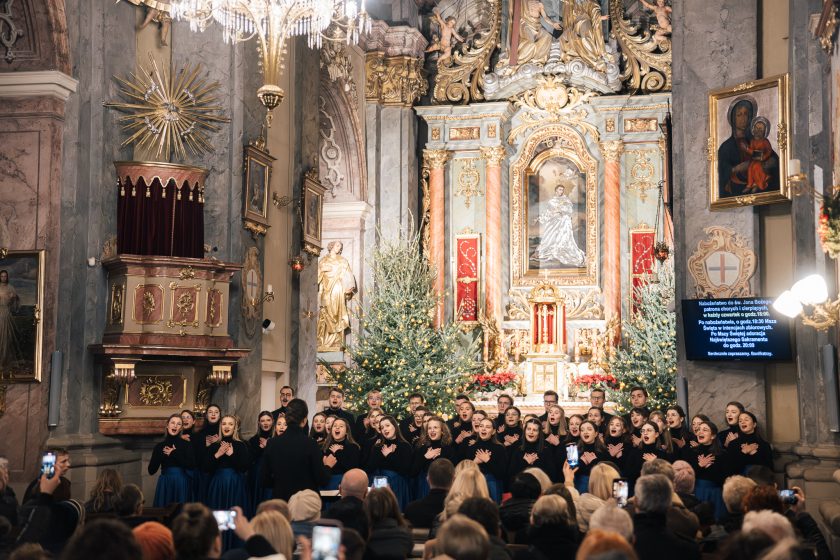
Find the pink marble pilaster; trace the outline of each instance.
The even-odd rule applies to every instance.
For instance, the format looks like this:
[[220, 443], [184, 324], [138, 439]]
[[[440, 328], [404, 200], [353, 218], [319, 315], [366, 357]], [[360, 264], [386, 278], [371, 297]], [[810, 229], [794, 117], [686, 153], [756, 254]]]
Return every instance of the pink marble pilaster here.
[[481, 157], [486, 160], [485, 189], [485, 273], [484, 277], [485, 295], [485, 315], [489, 318], [495, 318], [501, 322], [501, 281], [502, 267], [501, 244], [501, 162], [505, 155], [505, 149], [501, 146], [485, 147], [480, 148]]
[[434, 287], [440, 298], [434, 317], [435, 326], [442, 325], [444, 318], [444, 306], [443, 295], [445, 291], [445, 166], [449, 153], [445, 150], [423, 150], [425, 164], [429, 169], [429, 229], [430, 233], [429, 246], [429, 254], [430, 262], [437, 272]]
[[615, 140], [604, 142], [601, 146], [605, 164], [604, 211], [604, 278], [603, 283], [605, 311], [607, 320], [615, 319], [618, 327], [621, 319], [621, 300], [620, 243], [621, 233], [620, 229], [621, 171], [620, 160], [624, 144], [620, 141]]

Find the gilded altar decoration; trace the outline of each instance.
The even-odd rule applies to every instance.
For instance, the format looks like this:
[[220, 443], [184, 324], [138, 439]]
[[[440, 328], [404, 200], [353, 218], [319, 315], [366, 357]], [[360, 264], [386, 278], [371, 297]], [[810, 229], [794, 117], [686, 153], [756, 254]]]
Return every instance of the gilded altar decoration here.
[[838, 24], [838, 6], [836, 0], [823, 0], [823, 6], [820, 17], [814, 32], [825, 52], [830, 55], [834, 52], [835, 36]]
[[222, 325], [222, 309], [223, 295], [220, 290], [211, 288], [208, 291], [205, 319], [205, 325], [213, 329]]
[[511, 236], [510, 240], [512, 287], [535, 286], [549, 279], [556, 283], [565, 286], [597, 285], [598, 228], [597, 160], [589, 153], [584, 138], [573, 128], [563, 125], [548, 125], [541, 128], [523, 144], [520, 157], [511, 167]]
[[[193, 286], [180, 285], [174, 282], [169, 285], [171, 292], [171, 296], [172, 300], [170, 308], [170, 318], [167, 322], [167, 326], [171, 328], [178, 326], [182, 327], [191, 326], [195, 328], [199, 326], [197, 303], [201, 286], [197, 284]], [[181, 334], [185, 333], [182, 329]]]
[[319, 181], [317, 168], [313, 168], [307, 171], [304, 178], [302, 208], [302, 226], [303, 232], [302, 239], [303, 251], [315, 257], [320, 255], [322, 248], [322, 225], [323, 201], [326, 189]]
[[481, 241], [480, 234], [471, 232], [463, 232], [455, 236], [456, 255], [454, 287], [455, 295], [455, 307], [458, 321], [470, 327], [475, 326], [481, 312], [479, 307], [481, 267]]
[[207, 134], [221, 130], [217, 123], [229, 122], [228, 118], [224, 117], [215, 92], [219, 86], [218, 82], [209, 82], [208, 78], [199, 76], [202, 71], [201, 65], [187, 65], [174, 75], [159, 70], [156, 62], [150, 53], [150, 68], [139, 69], [127, 78], [114, 77], [122, 86], [120, 92], [129, 102], [105, 102], [104, 106], [131, 113], [118, 119], [130, 136], [122, 143], [122, 147], [136, 143], [138, 148], [155, 149], [156, 158], [168, 159], [173, 151], [177, 158], [184, 159], [188, 152], [195, 157], [214, 151]]
[[365, 76], [366, 76], [365, 97], [368, 102], [381, 104], [387, 106], [395, 106], [410, 107], [428, 91], [428, 84], [423, 72], [423, 60], [406, 55], [388, 56], [382, 51], [373, 51], [366, 53]]
[[698, 298], [719, 298], [750, 297], [754, 295], [750, 281], [756, 270], [757, 260], [754, 250], [748, 245], [748, 241], [733, 230], [722, 226], [711, 226], [704, 230], [709, 237], [699, 242], [697, 248], [688, 260], [689, 271], [696, 284], [695, 289]]
[[635, 314], [637, 306], [637, 291], [642, 287], [650, 282], [654, 272], [655, 230], [644, 223], [629, 230], [631, 285], [632, 289], [631, 300], [631, 311]]
[[122, 412], [119, 399], [122, 385], [115, 380], [113, 376], [109, 375], [103, 375], [102, 381], [101, 398], [101, 403], [99, 409], [99, 416], [108, 418], [119, 416]]
[[560, 355], [565, 354], [566, 332], [566, 320], [564, 303], [558, 290], [553, 284], [541, 283], [533, 288], [528, 297], [530, 308], [531, 334], [531, 354]]
[[480, 0], [479, 4], [489, 20], [479, 23], [473, 40], [459, 52], [452, 53], [451, 64], [442, 63], [439, 59], [432, 98], [433, 104], [466, 103], [483, 100], [484, 74], [489, 67], [491, 57], [498, 43], [501, 27], [501, 0]]
[[659, 131], [659, 124], [657, 118], [629, 118], [624, 120], [623, 127], [624, 125], [624, 132], [628, 133], [632, 133], [655, 132]]
[[561, 59], [565, 62], [570, 62], [576, 58], [583, 60], [586, 64], [600, 72], [606, 72], [610, 57], [607, 52], [603, 34], [602, 18], [600, 3], [593, 0], [577, 0], [563, 2], [563, 22], [564, 28], [560, 38], [560, 42], [563, 54]]
[[206, 376], [196, 382], [193, 410], [197, 415], [203, 415], [206, 411], [209, 405], [213, 389], [213, 385], [210, 384]]
[[113, 284], [111, 288], [111, 299], [110, 312], [108, 318], [109, 324], [115, 325], [123, 323], [123, 319], [125, 303], [125, 286], [122, 284]]
[[626, 152], [630, 165], [630, 174], [631, 182], [628, 184], [627, 189], [637, 194], [642, 202], [645, 202], [647, 198], [647, 191], [658, 188], [658, 184], [653, 182], [655, 174], [655, 168], [652, 162], [652, 158], [657, 154], [656, 150], [630, 150]]
[[262, 133], [259, 138], [246, 146], [244, 154], [245, 170], [245, 180], [243, 208], [243, 217], [244, 227], [251, 232], [255, 239], [257, 235], [265, 235], [269, 226], [268, 219], [268, 202], [273, 162], [275, 158], [271, 156], [266, 148]]
[[586, 121], [589, 113], [584, 106], [596, 93], [592, 91], [583, 91], [577, 88], [565, 85], [560, 77], [552, 76], [538, 78], [536, 87], [525, 91], [514, 97], [514, 103], [520, 112], [519, 124], [511, 129], [507, 141], [512, 146], [519, 136], [544, 125], [554, 123], [576, 127], [597, 141], [601, 137], [597, 127]]
[[654, 9], [658, 22], [668, 21], [667, 26], [658, 23], [654, 34], [629, 19], [625, 19], [623, 0], [610, 0], [609, 7], [613, 35], [618, 43], [625, 63], [625, 70], [622, 77], [630, 90], [646, 93], [670, 91], [672, 79], [672, 58], [671, 43], [667, 36], [670, 32], [670, 14], [663, 0], [657, 0]]
[[509, 361], [503, 343], [503, 335], [501, 331], [498, 319], [495, 317], [488, 318], [483, 312], [479, 311], [477, 318], [477, 323], [482, 327], [483, 351], [483, 359], [485, 372], [493, 372], [505, 369], [509, 366]]
[[476, 140], [480, 138], [480, 128], [476, 126], [477, 127], [454, 127], [449, 129], [449, 140], [453, 141], [464, 140]]
[[463, 164], [458, 172], [457, 183], [456, 196], [464, 196], [464, 204], [466, 208], [470, 208], [472, 198], [485, 195], [481, 188], [481, 176], [479, 171], [475, 166], [476, 158], [464, 158], [455, 161]]
[[140, 402], [146, 406], [165, 406], [170, 404], [173, 396], [173, 385], [171, 380], [161, 377], [153, 376], [143, 377], [140, 385], [139, 394]]
[[31, 251], [7, 250], [0, 266], [0, 383], [41, 381], [42, 362], [43, 324], [41, 320], [41, 310], [44, 304], [45, 250]]
[[790, 185], [788, 180], [788, 162], [790, 150], [788, 128], [790, 121], [789, 76], [785, 74], [709, 92], [709, 156], [708, 181], [710, 208], [714, 210], [739, 206], [765, 204], [783, 201], [790, 198]]
[[519, 24], [514, 32], [517, 36], [515, 49], [511, 38], [511, 53], [507, 64], [513, 65], [531, 62], [538, 63], [545, 63], [548, 59], [553, 39], [553, 35], [544, 27], [543, 22], [555, 30], [562, 31], [564, 26], [559, 22], [553, 21], [546, 12], [544, 4], [539, 0], [526, 0], [516, 3], [520, 6], [519, 17]]
[[319, 314], [317, 328], [318, 352], [328, 352], [343, 351], [346, 333], [350, 326], [350, 320], [348, 304], [357, 291], [356, 281], [348, 260], [342, 255], [343, 245], [340, 241], [333, 241], [328, 244], [327, 255], [318, 260], [318, 282]]

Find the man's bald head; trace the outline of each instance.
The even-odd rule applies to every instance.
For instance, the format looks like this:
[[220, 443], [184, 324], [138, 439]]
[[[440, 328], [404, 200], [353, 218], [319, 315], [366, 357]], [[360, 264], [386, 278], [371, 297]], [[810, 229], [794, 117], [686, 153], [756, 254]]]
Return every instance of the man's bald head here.
[[345, 473], [339, 486], [340, 495], [343, 497], [353, 496], [361, 500], [365, 499], [368, 488], [368, 477], [365, 471], [358, 469], [351, 469]]

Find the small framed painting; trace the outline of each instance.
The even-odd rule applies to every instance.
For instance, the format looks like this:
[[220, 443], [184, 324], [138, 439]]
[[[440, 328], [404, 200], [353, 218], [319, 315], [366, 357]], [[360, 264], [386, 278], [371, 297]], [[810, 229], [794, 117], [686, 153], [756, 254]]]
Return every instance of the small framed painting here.
[[709, 95], [710, 134], [708, 144], [710, 206], [712, 210], [741, 206], [765, 204], [788, 200], [790, 195], [787, 179], [788, 174], [789, 142], [789, 77], [784, 75], [748, 82], [732, 87], [711, 91]]
[[264, 234], [268, 227], [268, 206], [272, 163], [275, 159], [257, 143], [252, 143], [245, 147], [245, 196], [243, 206], [243, 217], [246, 228], [253, 232]]
[[323, 200], [326, 188], [319, 182], [317, 170], [313, 169], [305, 174], [303, 193], [302, 208], [303, 246], [304, 251], [314, 256], [319, 256], [322, 249], [322, 222]]
[[3, 251], [0, 255], [0, 380], [15, 382], [41, 381], [43, 328], [42, 315], [44, 292], [45, 250], [33, 251]]

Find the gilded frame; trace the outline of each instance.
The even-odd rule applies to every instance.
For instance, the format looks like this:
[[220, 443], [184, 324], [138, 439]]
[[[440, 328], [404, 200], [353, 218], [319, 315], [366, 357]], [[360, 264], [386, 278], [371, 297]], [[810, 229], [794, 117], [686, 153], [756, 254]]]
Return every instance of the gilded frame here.
[[[530, 136], [523, 146], [520, 156], [512, 166], [510, 173], [511, 180], [510, 215], [511, 235], [510, 252], [511, 287], [532, 287], [547, 282], [561, 286], [598, 286], [599, 245], [598, 228], [598, 160], [589, 152], [584, 139], [575, 129], [562, 124], [554, 124], [542, 128]], [[539, 271], [530, 269], [528, 254], [528, 175], [539, 170], [533, 164], [540, 165], [550, 158], [556, 156], [571, 160], [585, 176], [586, 245], [584, 266], [576, 269]], [[543, 142], [548, 146], [545, 150], [537, 151]]]
[[[13, 311], [11, 301], [7, 304], [9, 308], [9, 319], [15, 323], [21, 323], [20, 319], [14, 322], [15, 312], [21, 318], [20, 309], [22, 303], [28, 307], [28, 302], [22, 302], [18, 291], [23, 292], [25, 299], [27, 294], [34, 295], [34, 299], [31, 303], [33, 328], [31, 332], [32, 338], [32, 350], [31, 371], [29, 371], [29, 361], [20, 366], [27, 371], [7, 371], [4, 367], [0, 367], [0, 380], [7, 382], [38, 382], [42, 381], [43, 327], [42, 313], [44, 305], [45, 262], [45, 250], [8, 250], [0, 258], [0, 270], [7, 271], [9, 287], [15, 289], [15, 272], [29, 272], [33, 268], [37, 268], [37, 277], [28, 290], [22, 290], [20, 284], [15, 294], [18, 304], [18, 312]], [[16, 266], [17, 262], [21, 262], [20, 266]], [[19, 324], [15, 324], [15, 328], [19, 328]], [[19, 362], [24, 360], [15, 360]]]
[[306, 175], [304, 181], [302, 206], [303, 250], [313, 256], [319, 256], [322, 249], [322, 226], [324, 195], [326, 191], [325, 187], [319, 182], [317, 174], [310, 171]]
[[[709, 92], [709, 135], [707, 147], [709, 198], [711, 211], [736, 207], [776, 203], [790, 199], [790, 186], [787, 181], [789, 150], [790, 103], [789, 74], [783, 74], [765, 79], [746, 82], [732, 87], [713, 90]], [[772, 182], [767, 188], [766, 192], [750, 188], [731, 194], [722, 194], [722, 190], [731, 189], [731, 185], [720, 186], [720, 168], [721, 152], [724, 148], [723, 144], [734, 139], [734, 133], [728, 140], [721, 140], [719, 132], [721, 118], [728, 119], [731, 127], [730, 113], [738, 102], [746, 102], [752, 105], [753, 118], [772, 116], [771, 129], [768, 134], [772, 149], [777, 158], [778, 188], [772, 188]], [[756, 95], [768, 96], [767, 91], [777, 90], [776, 101], [769, 107], [761, 107], [755, 99]], [[721, 115], [721, 109], [725, 109], [726, 115]], [[749, 162], [743, 161], [741, 165]]]
[[250, 143], [245, 148], [244, 156], [245, 180], [243, 207], [243, 218], [247, 229], [252, 231], [256, 230], [264, 232], [269, 227], [268, 216], [269, 195], [272, 169], [274, 158], [266, 151]]

